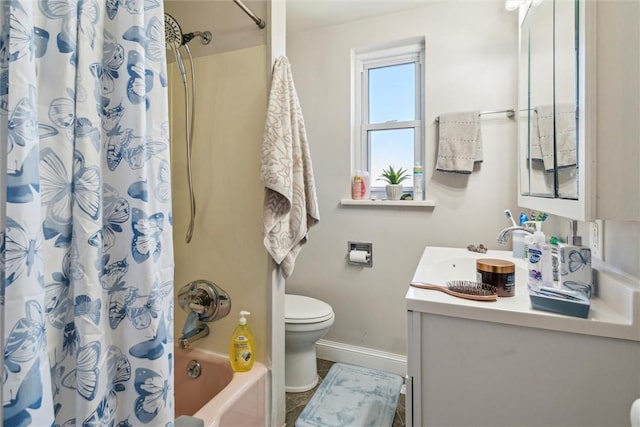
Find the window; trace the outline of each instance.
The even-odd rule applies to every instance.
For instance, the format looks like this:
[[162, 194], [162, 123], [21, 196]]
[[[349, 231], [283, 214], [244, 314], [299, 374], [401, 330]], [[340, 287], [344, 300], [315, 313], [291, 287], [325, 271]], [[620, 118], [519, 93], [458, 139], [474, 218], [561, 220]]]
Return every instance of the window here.
[[407, 189], [413, 186], [412, 172], [414, 164], [418, 162], [424, 165], [423, 152], [424, 143], [423, 118], [424, 101], [423, 81], [424, 39], [411, 39], [382, 47], [353, 52], [354, 87], [352, 100], [353, 122], [352, 147], [352, 168], [369, 172], [371, 179], [371, 191], [374, 196], [381, 195], [384, 191], [384, 182], [377, 180], [383, 169], [390, 165], [404, 168], [409, 172], [410, 178], [402, 183]]

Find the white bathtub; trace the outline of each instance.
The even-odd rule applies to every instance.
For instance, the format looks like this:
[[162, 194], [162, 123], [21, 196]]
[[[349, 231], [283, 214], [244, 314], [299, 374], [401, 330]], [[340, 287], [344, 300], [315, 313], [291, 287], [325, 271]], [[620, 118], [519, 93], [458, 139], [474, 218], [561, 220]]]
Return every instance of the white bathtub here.
[[[243, 373], [234, 373], [231, 368], [227, 357], [195, 349], [191, 350], [175, 348], [174, 388], [175, 394], [175, 416], [187, 415], [202, 419], [206, 427], [266, 426], [266, 378], [267, 370], [264, 365], [256, 362], [251, 371]], [[187, 376], [187, 366], [192, 359], [199, 362], [201, 366], [201, 375], [194, 379]]]

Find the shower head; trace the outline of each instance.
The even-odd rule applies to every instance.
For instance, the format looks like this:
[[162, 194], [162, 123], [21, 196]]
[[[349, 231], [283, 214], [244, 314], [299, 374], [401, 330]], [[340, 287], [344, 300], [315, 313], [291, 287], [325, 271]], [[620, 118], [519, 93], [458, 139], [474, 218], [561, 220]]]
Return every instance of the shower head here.
[[167, 48], [177, 49], [190, 42], [194, 38], [199, 36], [202, 40], [202, 44], [209, 44], [212, 39], [212, 35], [210, 31], [203, 31], [205, 32], [196, 31], [184, 34], [181, 29], [181, 28], [176, 19], [166, 13], [164, 15], [165, 37], [165, 43]]
[[164, 16], [165, 40], [166, 47], [176, 49], [183, 45], [183, 34], [179, 24], [171, 15], [165, 13]]
[[183, 37], [183, 44], [186, 48], [186, 44], [190, 42], [193, 38], [198, 37], [202, 38], [201, 39], [201, 43], [205, 45], [210, 43], [212, 39], [212, 33], [209, 31], [199, 32], [201, 31], [195, 31], [193, 32], [184, 34]]

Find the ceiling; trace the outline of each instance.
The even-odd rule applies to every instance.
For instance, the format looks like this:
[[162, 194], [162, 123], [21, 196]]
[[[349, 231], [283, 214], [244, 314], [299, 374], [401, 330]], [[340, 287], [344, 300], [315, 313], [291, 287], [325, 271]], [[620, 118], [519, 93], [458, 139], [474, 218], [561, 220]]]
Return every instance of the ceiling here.
[[287, 32], [291, 33], [321, 27], [340, 24], [348, 22], [402, 11], [425, 6], [427, 4], [444, 0], [287, 0], [286, 6], [287, 18]]
[[[245, 48], [267, 43], [267, 31], [259, 29], [251, 19], [231, 0], [164, 0], [165, 12], [173, 16], [179, 23], [184, 33], [196, 31], [211, 31], [213, 35], [213, 42], [205, 46], [197, 39], [188, 44], [195, 56], [206, 55]], [[293, 33], [326, 26], [341, 24], [356, 20], [378, 16], [424, 6], [430, 3], [449, 0], [286, 0], [287, 32]], [[243, 0], [244, 4], [269, 25], [267, 8], [268, 0]]]

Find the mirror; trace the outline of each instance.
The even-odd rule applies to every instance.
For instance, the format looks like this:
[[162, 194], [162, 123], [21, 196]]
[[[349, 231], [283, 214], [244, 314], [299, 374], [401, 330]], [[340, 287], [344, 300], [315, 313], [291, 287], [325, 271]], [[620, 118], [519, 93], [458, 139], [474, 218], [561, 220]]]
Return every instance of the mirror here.
[[578, 53], [577, 1], [555, 0], [535, 0], [527, 2], [521, 11], [519, 97], [520, 118], [519, 123], [520, 164], [520, 192], [524, 196], [578, 200], [578, 97]]

